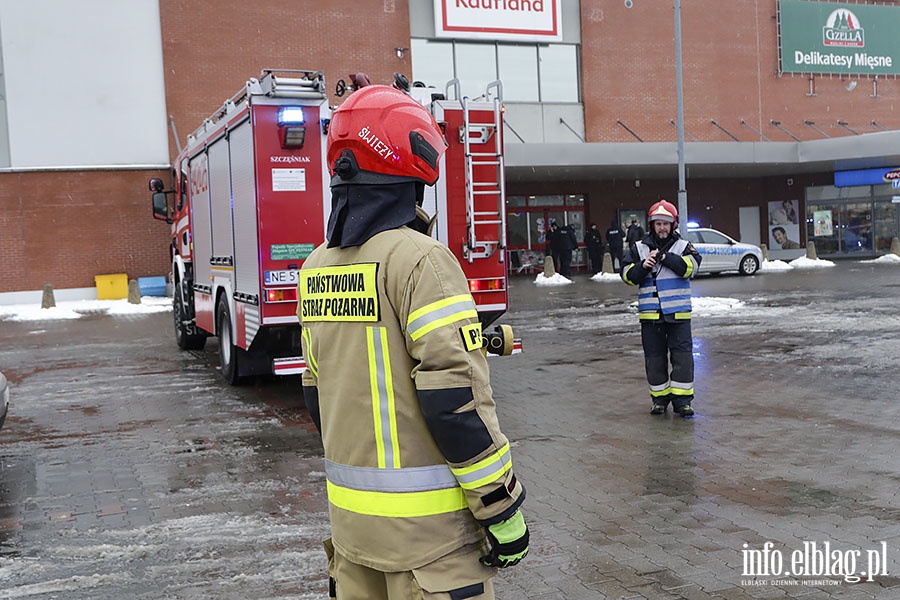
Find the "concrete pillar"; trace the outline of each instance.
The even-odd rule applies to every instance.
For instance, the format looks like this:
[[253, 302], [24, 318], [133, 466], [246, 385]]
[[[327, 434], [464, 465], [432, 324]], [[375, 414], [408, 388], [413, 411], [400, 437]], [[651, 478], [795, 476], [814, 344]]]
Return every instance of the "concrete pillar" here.
[[544, 276], [549, 278], [554, 276], [556, 273], [552, 257], [553, 256], [547, 255], [544, 261]]
[[601, 272], [604, 273], [613, 274], [614, 272], [612, 256], [609, 252], [605, 252], [603, 255]]
[[137, 280], [133, 279], [129, 281], [128, 288], [128, 302], [132, 304], [141, 304], [141, 296]]
[[768, 248], [766, 244], [761, 244], [760, 249], [761, 247], [762, 254], [764, 261], [768, 261], [770, 260], [768, 252]]
[[890, 252], [895, 255], [900, 256], [900, 238], [894, 237], [891, 244]]
[[806, 257], [811, 260], [818, 260], [815, 245], [813, 241], [809, 241], [807, 245]]
[[46, 284], [43, 288], [42, 303], [41, 308], [44, 309], [50, 308], [56, 306], [54, 294], [51, 284]]

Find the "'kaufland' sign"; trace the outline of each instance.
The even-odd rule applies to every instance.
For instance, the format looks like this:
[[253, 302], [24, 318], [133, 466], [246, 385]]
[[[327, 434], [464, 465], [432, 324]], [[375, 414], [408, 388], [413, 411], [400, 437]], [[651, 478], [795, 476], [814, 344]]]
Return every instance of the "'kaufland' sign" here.
[[443, 37], [502, 40], [548, 41], [558, 41], [562, 39], [561, 24], [561, 0], [434, 0], [436, 37]]
[[900, 7], [879, 5], [847, 4], [798, 0], [780, 0], [779, 10], [781, 72], [871, 75], [900, 75], [900, 44], [896, 41], [900, 27]]

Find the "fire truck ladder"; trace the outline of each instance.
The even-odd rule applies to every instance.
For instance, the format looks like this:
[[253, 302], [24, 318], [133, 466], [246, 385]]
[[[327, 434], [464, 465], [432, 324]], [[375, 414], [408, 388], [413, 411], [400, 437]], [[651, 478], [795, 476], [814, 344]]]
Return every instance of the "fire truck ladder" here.
[[[461, 98], [463, 125], [460, 129], [460, 142], [464, 145], [467, 228], [467, 241], [463, 253], [470, 264], [477, 258], [487, 258], [497, 253], [499, 262], [505, 262], [505, 256], [507, 225], [505, 207], [505, 184], [503, 150], [500, 129], [502, 114], [502, 83], [495, 80], [486, 87], [485, 99], [493, 105], [493, 120], [489, 122], [473, 122], [472, 102], [465, 96]], [[486, 203], [479, 203], [476, 211], [476, 200], [478, 196], [494, 197], [497, 201], [493, 208], [485, 209]], [[484, 171], [483, 167], [493, 167], [488, 171], [496, 175], [476, 182], [474, 175], [476, 169]], [[491, 234], [483, 234], [487, 226], [491, 226]], [[496, 89], [496, 94], [491, 94], [492, 89]], [[479, 149], [473, 146], [485, 146]]]

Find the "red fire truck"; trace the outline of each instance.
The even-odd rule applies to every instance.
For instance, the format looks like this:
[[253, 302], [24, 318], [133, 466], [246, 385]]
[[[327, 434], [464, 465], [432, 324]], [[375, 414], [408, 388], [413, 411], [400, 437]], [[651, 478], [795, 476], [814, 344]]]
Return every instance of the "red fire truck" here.
[[[203, 349], [208, 336], [217, 336], [222, 374], [231, 385], [252, 374], [299, 374], [307, 367], [300, 351], [300, 328], [296, 315], [298, 271], [313, 248], [324, 240], [330, 209], [329, 177], [325, 160], [327, 129], [330, 117], [323, 72], [307, 70], [266, 70], [250, 80], [192, 133], [172, 166], [173, 185], [167, 191], [161, 179], [150, 180], [154, 217], [172, 224], [171, 244], [174, 328], [177, 345], [183, 349]], [[433, 234], [455, 253], [466, 275], [482, 321], [489, 352], [512, 355], [522, 348], [507, 325], [486, 328], [508, 309], [502, 143], [502, 107], [499, 81], [483, 100], [460, 99], [458, 82], [451, 82], [443, 94], [431, 88], [413, 88], [412, 95], [431, 109], [445, 130], [449, 146], [440, 168], [442, 176], [433, 188], [426, 188], [425, 211], [437, 217]], [[456, 99], [446, 100], [453, 91]]]

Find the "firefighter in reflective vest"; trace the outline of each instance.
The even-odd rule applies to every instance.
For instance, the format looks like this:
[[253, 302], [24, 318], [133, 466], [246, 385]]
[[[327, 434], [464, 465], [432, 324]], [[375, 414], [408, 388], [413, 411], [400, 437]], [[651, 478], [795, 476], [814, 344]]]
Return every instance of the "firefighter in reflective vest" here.
[[305, 402], [322, 436], [332, 537], [325, 542], [333, 597], [343, 600], [494, 599], [492, 580], [498, 567], [513, 566], [527, 554], [529, 533], [520, 509], [526, 493], [513, 471], [509, 442], [498, 426], [478, 314], [460, 265], [449, 249], [429, 235], [430, 218], [420, 209], [425, 185], [434, 185], [446, 142], [430, 111], [400, 91], [389, 86], [371, 85], [353, 93], [334, 114], [329, 127], [327, 157], [331, 174], [332, 206], [325, 242], [311, 253], [300, 271], [298, 316], [302, 325], [302, 346], [308, 367], [302, 379]]
[[697, 273], [702, 258], [690, 242], [681, 238], [677, 231], [677, 208], [668, 201], [662, 200], [650, 206], [648, 214], [649, 234], [627, 251], [621, 276], [626, 283], [638, 286], [638, 306], [646, 372], [652, 404], [650, 414], [664, 414], [670, 402], [675, 413], [687, 418], [695, 416], [691, 405], [694, 397], [694, 367], [692, 351], [690, 278]]

